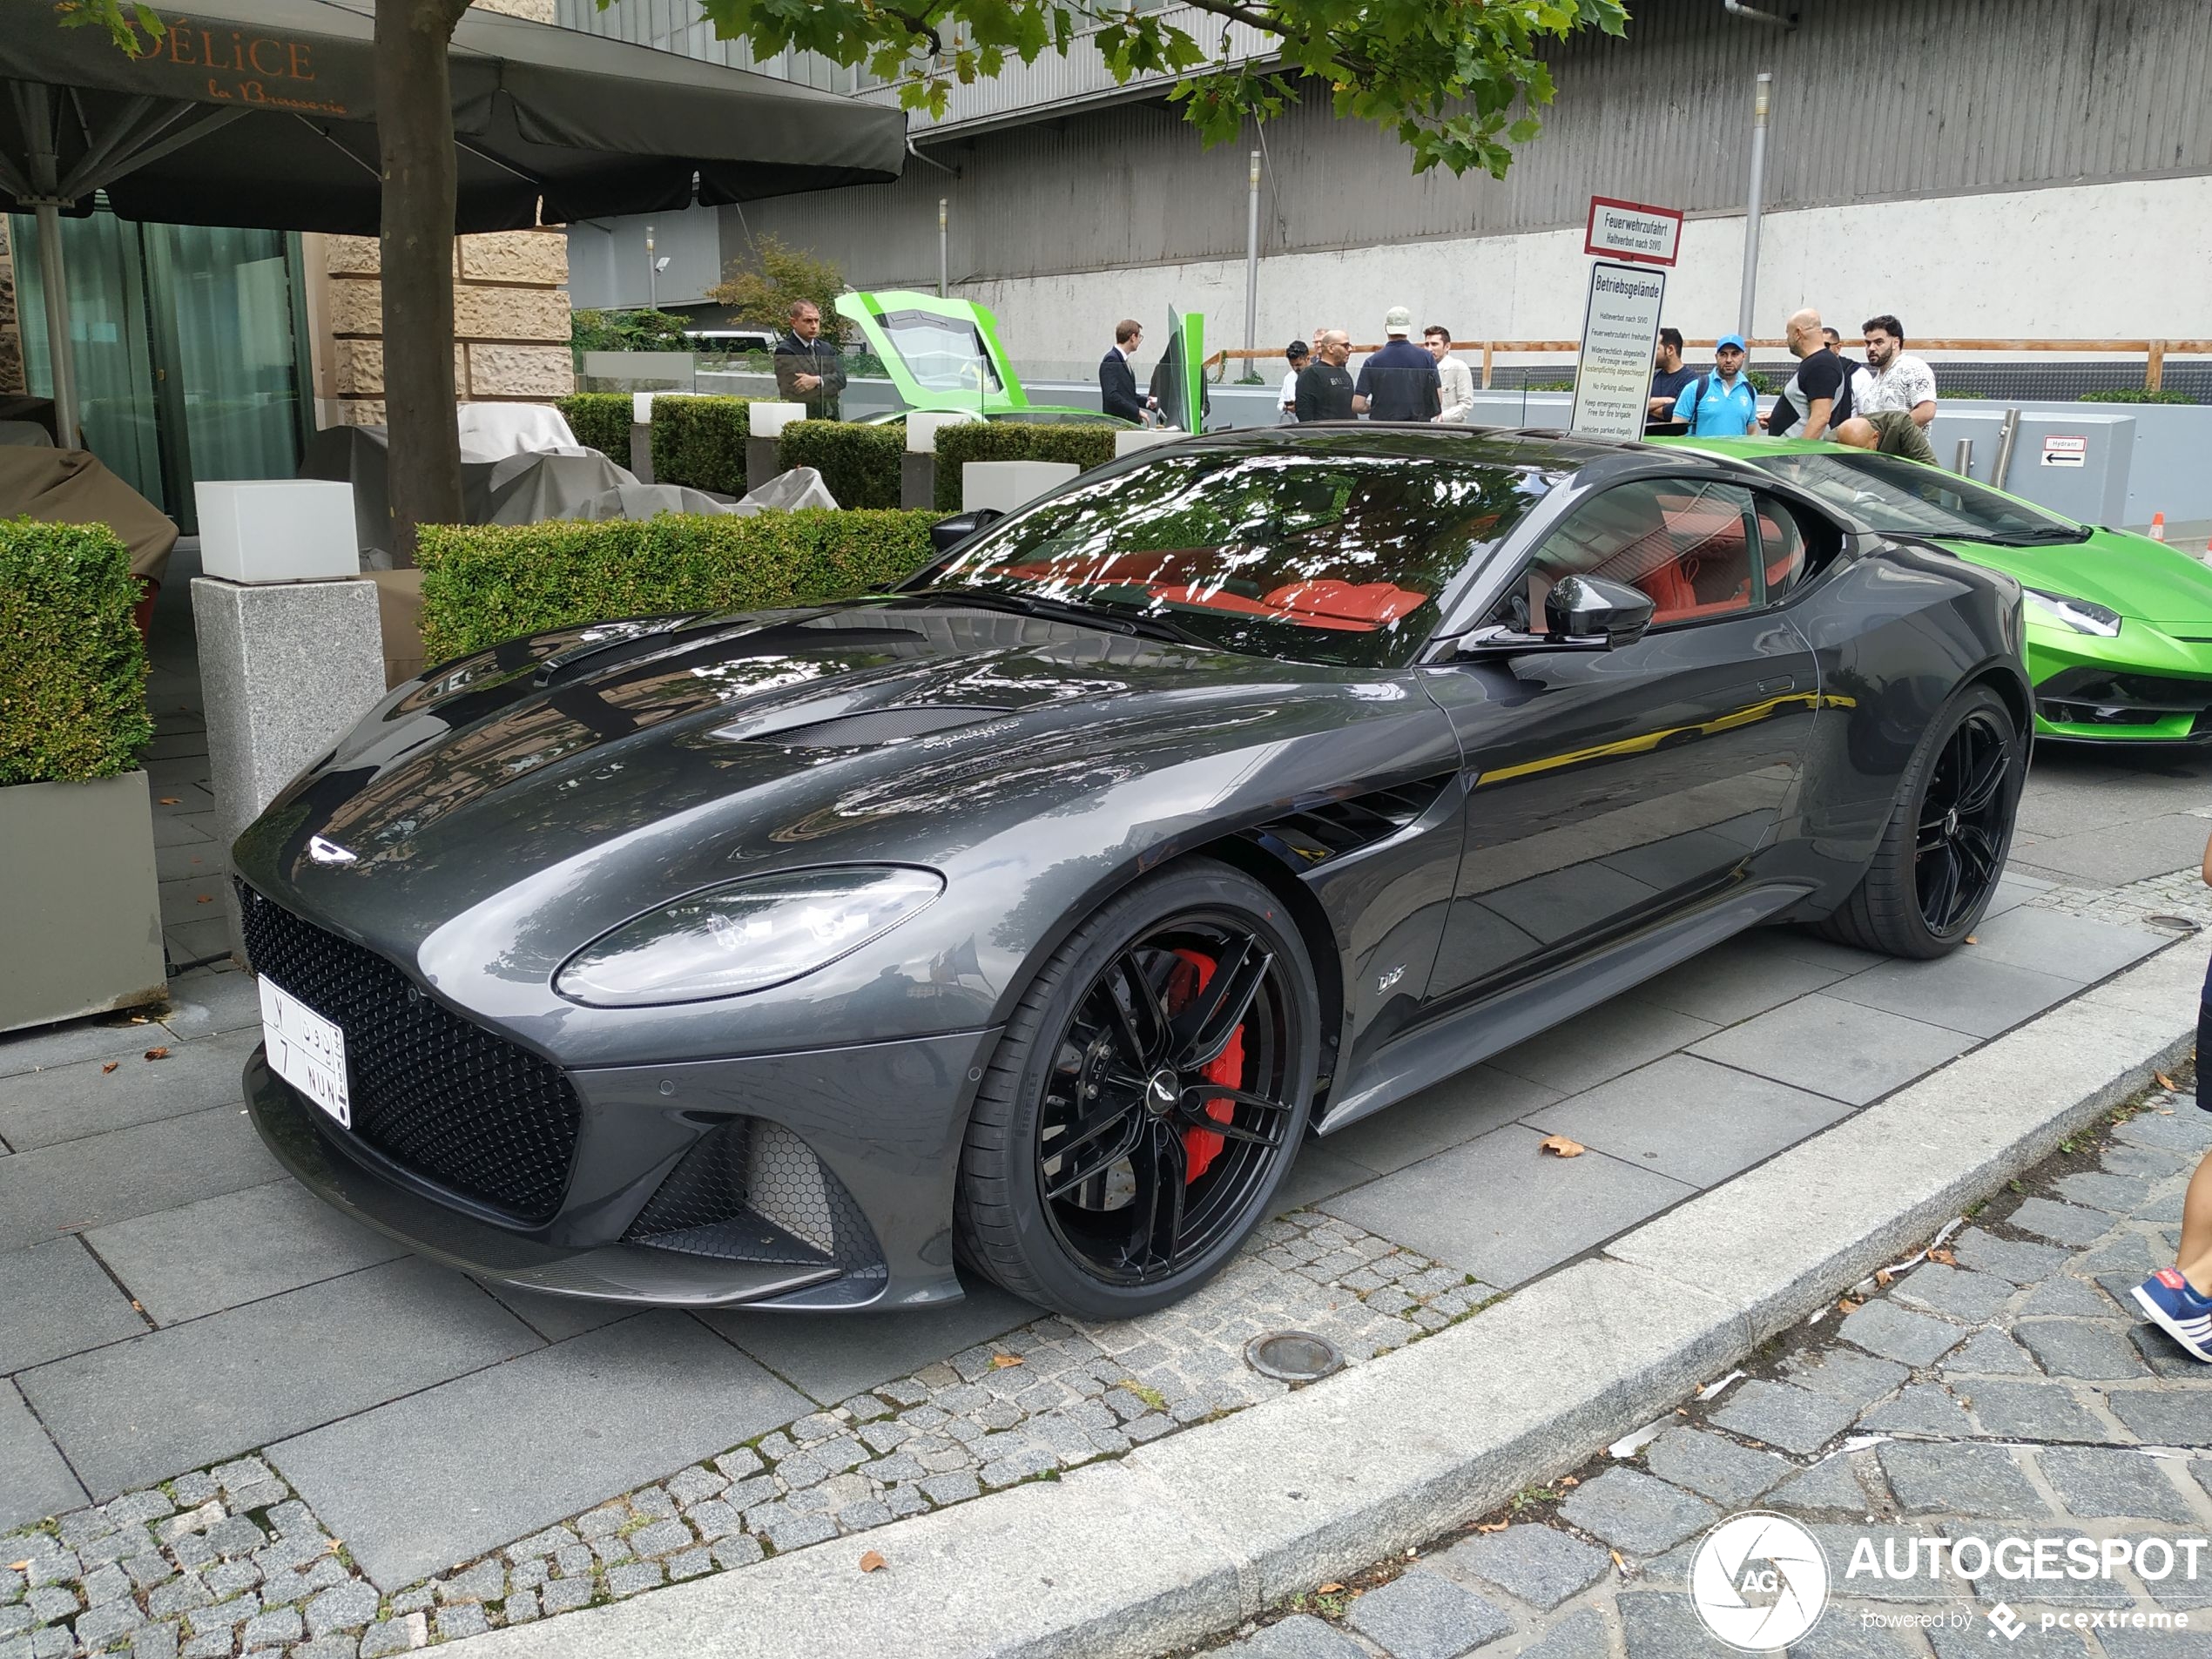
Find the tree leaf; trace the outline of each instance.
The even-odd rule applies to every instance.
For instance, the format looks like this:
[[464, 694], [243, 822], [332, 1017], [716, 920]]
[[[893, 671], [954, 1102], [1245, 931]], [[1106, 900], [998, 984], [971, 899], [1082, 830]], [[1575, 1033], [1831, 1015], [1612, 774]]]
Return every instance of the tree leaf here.
[[1005, 1369], [1022, 1366], [1025, 1363], [1023, 1358], [1017, 1355], [1001, 1352], [993, 1354], [992, 1364], [995, 1369]]
[[1587, 1150], [1584, 1145], [1563, 1135], [1554, 1134], [1544, 1138], [1539, 1144], [1539, 1151], [1565, 1159], [1581, 1156]]
[[884, 1569], [887, 1565], [885, 1556], [872, 1549], [864, 1553], [860, 1557], [859, 1562], [860, 1570], [866, 1574]]
[[118, 1068], [120, 1062], [111, 1061], [102, 1066], [103, 1075], [111, 1073]]
[[143, 1058], [147, 1062], [158, 1061], [168, 1057], [171, 1051], [167, 1046], [160, 1046], [145, 1050]]

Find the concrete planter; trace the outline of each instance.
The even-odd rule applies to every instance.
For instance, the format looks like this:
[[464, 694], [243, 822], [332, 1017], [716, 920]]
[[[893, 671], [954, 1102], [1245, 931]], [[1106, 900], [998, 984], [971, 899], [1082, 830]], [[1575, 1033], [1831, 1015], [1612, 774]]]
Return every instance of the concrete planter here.
[[0, 787], [0, 867], [11, 873], [0, 892], [0, 1032], [162, 1000], [165, 981], [148, 779], [142, 770], [88, 783], [37, 783]]

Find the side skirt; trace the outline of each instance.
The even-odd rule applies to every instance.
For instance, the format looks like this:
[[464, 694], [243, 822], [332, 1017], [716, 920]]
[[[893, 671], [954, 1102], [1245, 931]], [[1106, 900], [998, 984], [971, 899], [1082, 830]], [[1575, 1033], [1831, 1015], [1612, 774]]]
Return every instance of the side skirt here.
[[1593, 954], [1419, 1026], [1385, 1045], [1337, 1096], [1315, 1130], [1325, 1136], [1476, 1064], [1643, 981], [1799, 902], [1813, 890], [1810, 884], [1776, 883], [1729, 894], [1703, 907], [1664, 921]]

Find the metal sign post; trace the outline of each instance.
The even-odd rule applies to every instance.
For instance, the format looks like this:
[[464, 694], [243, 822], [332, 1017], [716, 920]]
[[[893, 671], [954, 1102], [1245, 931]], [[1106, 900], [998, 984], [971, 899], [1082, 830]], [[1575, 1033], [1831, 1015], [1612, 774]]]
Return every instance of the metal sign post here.
[[1593, 265], [1578, 362], [1570, 429], [1576, 434], [1631, 440], [1642, 436], [1666, 280], [1663, 269], [1601, 260]]

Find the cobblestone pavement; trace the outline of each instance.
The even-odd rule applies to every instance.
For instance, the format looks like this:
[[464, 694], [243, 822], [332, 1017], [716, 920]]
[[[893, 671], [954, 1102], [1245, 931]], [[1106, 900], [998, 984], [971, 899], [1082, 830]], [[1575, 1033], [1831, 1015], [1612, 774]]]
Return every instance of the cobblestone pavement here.
[[[1757, 1508], [1799, 1520], [1822, 1545], [1831, 1581], [1827, 1612], [1788, 1652], [1811, 1659], [1957, 1659], [2011, 1652], [2041, 1659], [2204, 1659], [2212, 1641], [2212, 1373], [2138, 1316], [2126, 1293], [2155, 1265], [2172, 1263], [2186, 1178], [2212, 1142], [2212, 1115], [2197, 1111], [2186, 1078], [2115, 1112], [1952, 1231], [1939, 1248], [1769, 1345], [1758, 1359], [1569, 1476], [1447, 1538], [1280, 1608], [1224, 1642], [1186, 1651], [1233, 1659], [1719, 1659], [1733, 1651], [1707, 1634], [1687, 1595], [1689, 1564], [1703, 1536], [1725, 1516]], [[1970, 1547], [1960, 1553], [1972, 1578], [1934, 1562], [1937, 1541], [2007, 1538], [2165, 1542], [2106, 1575], [2007, 1579]], [[1878, 1558], [1905, 1569], [1895, 1576], [1864, 1568]]]

